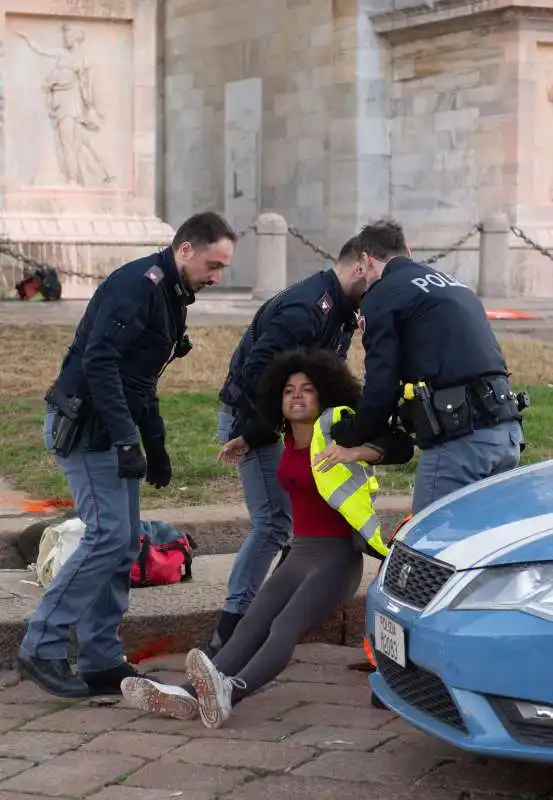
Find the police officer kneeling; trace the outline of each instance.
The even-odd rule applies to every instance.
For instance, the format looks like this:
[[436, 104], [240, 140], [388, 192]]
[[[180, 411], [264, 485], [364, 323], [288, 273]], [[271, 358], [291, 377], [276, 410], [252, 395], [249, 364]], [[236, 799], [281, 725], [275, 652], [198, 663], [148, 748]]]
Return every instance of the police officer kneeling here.
[[383, 220], [364, 227], [359, 236], [371, 274], [371, 286], [361, 303], [364, 330], [363, 343], [366, 354], [364, 392], [355, 418], [341, 421], [333, 428], [333, 437], [339, 444], [349, 447], [368, 441], [383, 428], [397, 408], [402, 395], [401, 415], [405, 425], [411, 426], [422, 452], [415, 479], [413, 514], [454, 490], [519, 465], [522, 440], [521, 411], [528, 404], [525, 396], [515, 395], [509, 384], [507, 366], [480, 299], [456, 278], [413, 261], [401, 227], [392, 221]]
[[[85, 533], [76, 551], [59, 571], [31, 620], [17, 659], [21, 674], [54, 695], [75, 698], [92, 694], [119, 693], [122, 679], [137, 674], [125, 659], [117, 629], [128, 606], [131, 567], [138, 554], [140, 529], [139, 488], [142, 477], [158, 488], [168, 485], [172, 469], [165, 445], [165, 432], [157, 397], [157, 379], [167, 363], [186, 354], [192, 347], [185, 333], [187, 306], [194, 302], [194, 293], [220, 281], [222, 270], [231, 262], [236, 235], [224, 219], [209, 211], [189, 218], [178, 230], [170, 248], [125, 265], [111, 274], [94, 292], [62, 364], [59, 376], [46, 395], [45, 442], [67, 479], [81, 520], [85, 523]], [[72, 673], [67, 657], [71, 629], [75, 628], [79, 644], [78, 675]]]

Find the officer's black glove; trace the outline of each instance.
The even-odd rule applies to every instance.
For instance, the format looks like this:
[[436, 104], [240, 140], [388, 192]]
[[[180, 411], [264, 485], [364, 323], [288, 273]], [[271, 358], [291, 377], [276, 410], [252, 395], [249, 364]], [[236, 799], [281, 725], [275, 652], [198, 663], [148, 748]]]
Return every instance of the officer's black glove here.
[[145, 477], [146, 473], [146, 461], [138, 443], [129, 445], [120, 445], [117, 447], [118, 463], [118, 474], [120, 478], [140, 479]]
[[362, 434], [359, 430], [359, 424], [357, 418], [343, 410], [341, 420], [333, 425], [330, 433], [333, 440], [339, 445], [348, 448], [359, 446], [365, 442]]
[[377, 465], [405, 464], [413, 458], [414, 452], [414, 446], [411, 437], [405, 432], [399, 429], [395, 429], [384, 435], [373, 438], [364, 444], [382, 452], [382, 458]]
[[274, 444], [279, 441], [279, 434], [264, 425], [259, 419], [253, 419], [246, 423], [241, 434], [251, 450], [264, 446]]
[[165, 446], [164, 438], [160, 437], [144, 443], [147, 463], [146, 479], [147, 483], [159, 489], [168, 485], [172, 477], [172, 471], [170, 459]]

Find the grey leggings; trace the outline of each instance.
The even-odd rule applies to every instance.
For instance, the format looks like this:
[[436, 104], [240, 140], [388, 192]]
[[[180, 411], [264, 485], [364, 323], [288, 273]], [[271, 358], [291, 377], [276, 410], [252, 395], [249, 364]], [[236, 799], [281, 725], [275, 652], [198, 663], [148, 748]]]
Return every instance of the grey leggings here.
[[238, 624], [232, 636], [212, 660], [218, 670], [228, 676], [241, 678], [248, 688], [239, 691], [240, 697], [245, 697], [275, 678], [287, 665], [291, 659], [296, 645], [304, 634], [323, 623], [343, 602], [354, 594], [360, 583], [363, 571], [363, 555], [354, 550], [351, 538], [299, 537], [293, 539], [290, 552], [284, 562], [263, 584], [243, 619]]

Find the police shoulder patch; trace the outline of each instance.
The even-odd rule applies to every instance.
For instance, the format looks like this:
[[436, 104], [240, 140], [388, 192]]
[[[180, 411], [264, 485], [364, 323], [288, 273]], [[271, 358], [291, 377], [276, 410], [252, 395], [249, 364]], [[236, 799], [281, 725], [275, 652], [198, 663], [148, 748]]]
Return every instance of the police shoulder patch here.
[[159, 284], [163, 280], [164, 276], [162, 269], [159, 266], [155, 265], [148, 268], [144, 276], [155, 284]]
[[329, 314], [332, 308], [333, 304], [332, 298], [328, 292], [326, 292], [317, 300], [317, 305], [322, 312], [325, 316]]

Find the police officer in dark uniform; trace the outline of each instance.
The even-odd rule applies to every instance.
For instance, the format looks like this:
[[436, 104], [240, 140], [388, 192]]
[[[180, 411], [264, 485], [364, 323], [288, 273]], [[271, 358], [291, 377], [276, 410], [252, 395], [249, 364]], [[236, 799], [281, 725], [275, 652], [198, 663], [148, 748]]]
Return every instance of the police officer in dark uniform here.
[[364, 392], [355, 418], [342, 420], [332, 430], [337, 444], [349, 447], [369, 441], [384, 427], [400, 405], [401, 416], [414, 432], [422, 453], [416, 474], [412, 509], [415, 513], [447, 494], [468, 484], [517, 466], [523, 441], [520, 410], [526, 406], [526, 397], [514, 394], [509, 383], [506, 363], [480, 299], [458, 279], [412, 260], [402, 228], [394, 222], [384, 220], [365, 226], [359, 236], [372, 283], [361, 304], [361, 322], [366, 355]]
[[362, 261], [358, 240], [354, 237], [344, 245], [333, 268], [318, 272], [288, 288], [263, 304], [242, 338], [231, 359], [228, 375], [219, 396], [223, 405], [219, 421], [219, 435], [221, 443], [226, 443], [219, 456], [224, 463], [237, 463], [252, 526], [252, 530], [237, 554], [228, 583], [228, 596], [210, 647], [212, 655], [229, 639], [265, 578], [275, 555], [287, 544], [291, 522], [288, 497], [277, 481], [277, 468], [283, 445], [278, 436], [264, 428], [255, 412], [255, 397], [256, 385], [264, 369], [278, 353], [301, 346], [328, 349], [346, 357], [357, 322], [356, 313], [361, 297], [367, 289], [367, 263]]
[[[67, 479], [81, 520], [85, 523], [85, 533], [76, 551], [63, 566], [31, 619], [19, 652], [18, 665], [22, 674], [48, 692], [63, 697], [81, 697], [90, 694], [119, 692], [122, 679], [136, 674], [125, 658], [117, 629], [128, 606], [131, 567], [139, 552], [139, 487], [141, 478], [160, 489], [171, 480], [171, 463], [165, 447], [165, 432], [157, 397], [157, 381], [166, 364], [192, 349], [186, 333], [187, 306], [194, 302], [195, 292], [220, 281], [222, 270], [231, 262], [236, 235], [226, 221], [214, 212], [195, 214], [178, 229], [170, 248], [120, 267], [100, 284], [89, 303], [55, 382], [46, 395], [45, 442]], [[79, 644], [77, 674], [73, 674], [66, 657], [71, 630], [75, 628]]]

